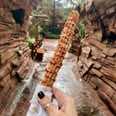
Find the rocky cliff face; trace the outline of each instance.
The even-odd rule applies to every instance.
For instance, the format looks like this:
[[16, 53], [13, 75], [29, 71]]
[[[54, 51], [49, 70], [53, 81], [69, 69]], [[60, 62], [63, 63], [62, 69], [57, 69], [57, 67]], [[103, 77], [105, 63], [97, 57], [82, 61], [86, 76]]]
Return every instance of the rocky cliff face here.
[[0, 114], [2, 115], [3, 110], [5, 112], [6, 107], [9, 105], [12, 100], [11, 101], [11, 96], [12, 96], [15, 89], [16, 85], [24, 79], [25, 79], [27, 74], [31, 71], [33, 64], [32, 66], [33, 63], [30, 58], [30, 52], [27, 41], [27, 35], [28, 29], [29, 23], [28, 25], [29, 14], [33, 7], [34, 8], [35, 8], [37, 4], [36, 0], [35, 1], [31, 0], [0, 0]]
[[77, 66], [79, 70], [81, 77], [91, 85], [98, 93], [100, 97], [106, 104], [112, 112], [116, 115], [116, 1], [112, 0], [106, 0], [108, 1], [100, 0], [94, 0], [91, 4], [89, 8], [88, 9], [88, 4], [86, 4], [82, 7], [76, 9], [82, 9], [80, 10], [81, 18], [80, 16], [80, 21], [85, 24], [86, 30], [86, 36], [83, 40], [80, 48], [79, 41], [79, 35], [77, 34], [75, 35], [74, 40], [72, 44], [72, 48], [71, 49], [75, 51], [78, 57]]

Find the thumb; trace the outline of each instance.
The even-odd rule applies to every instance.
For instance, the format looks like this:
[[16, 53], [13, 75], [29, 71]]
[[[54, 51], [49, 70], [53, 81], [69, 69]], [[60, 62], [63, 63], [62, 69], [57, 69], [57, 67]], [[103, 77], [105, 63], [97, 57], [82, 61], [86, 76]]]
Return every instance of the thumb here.
[[38, 94], [38, 101], [43, 109], [47, 111], [45, 112], [47, 112], [49, 116], [57, 116], [58, 109], [57, 111], [57, 109], [52, 103], [48, 96], [46, 96], [41, 90]]

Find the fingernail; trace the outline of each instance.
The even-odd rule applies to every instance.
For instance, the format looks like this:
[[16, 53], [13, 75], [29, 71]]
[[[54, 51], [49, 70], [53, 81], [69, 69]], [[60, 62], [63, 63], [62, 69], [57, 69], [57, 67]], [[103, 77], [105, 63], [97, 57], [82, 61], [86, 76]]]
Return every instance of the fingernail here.
[[41, 90], [38, 94], [38, 97], [41, 99], [45, 96], [43, 92]]

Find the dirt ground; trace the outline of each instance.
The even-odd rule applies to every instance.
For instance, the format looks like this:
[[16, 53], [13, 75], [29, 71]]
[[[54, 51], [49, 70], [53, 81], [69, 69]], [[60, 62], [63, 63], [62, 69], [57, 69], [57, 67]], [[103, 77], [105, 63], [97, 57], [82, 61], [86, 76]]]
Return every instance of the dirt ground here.
[[[79, 116], [113, 116], [107, 109], [107, 108], [104, 104], [99, 98], [96, 92], [85, 82], [80, 78], [76, 65], [76, 62], [77, 58], [75, 55], [68, 53], [67, 53], [63, 62], [63, 65], [59, 71], [56, 81], [54, 84], [54, 86], [60, 89], [70, 95], [75, 99], [75, 102], [77, 110]], [[20, 97], [20, 99], [15, 109], [16, 110], [10, 111], [14, 113], [11, 113], [12, 116], [26, 116], [26, 114], [28, 110], [30, 104], [29, 103], [33, 95], [34, 90], [39, 81], [42, 79], [42, 75], [44, 72], [44, 70], [49, 60], [53, 53], [53, 51], [55, 47], [57, 44], [57, 40], [44, 40], [44, 47], [45, 51], [44, 55], [43, 60], [42, 62], [38, 62], [34, 61], [35, 63], [34, 71], [32, 71], [32, 73], [25, 82], [26, 84], [28, 81], [28, 79], [32, 78], [30, 82], [28, 83]]]

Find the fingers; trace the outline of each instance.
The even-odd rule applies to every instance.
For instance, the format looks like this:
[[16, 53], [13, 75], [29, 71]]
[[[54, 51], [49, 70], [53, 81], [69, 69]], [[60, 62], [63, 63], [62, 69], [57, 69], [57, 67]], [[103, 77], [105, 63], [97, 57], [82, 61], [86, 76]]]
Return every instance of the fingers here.
[[61, 96], [65, 96], [65, 93], [58, 89], [54, 87], [52, 89], [53, 93], [55, 96], [56, 98], [60, 93]]
[[65, 93], [58, 89], [54, 87], [53, 86], [52, 91], [54, 96], [57, 100], [60, 107], [65, 103], [68, 101], [69, 96], [65, 94]]
[[56, 88], [52, 88], [53, 93], [55, 97], [58, 102], [59, 106], [61, 109], [60, 110], [66, 114], [66, 116], [69, 116], [67, 115], [71, 116], [72, 115], [73, 116], [77, 116], [76, 110], [74, 102], [74, 99], [71, 97], [67, 95], [63, 92], [60, 90]]
[[41, 106], [45, 109], [46, 105], [46, 104], [51, 102], [49, 98], [46, 96], [45, 95], [41, 90], [38, 94], [38, 98], [39, 96], [38, 100]]
[[52, 90], [55, 97], [58, 102], [59, 105], [60, 103], [59, 107], [60, 105], [60, 110], [59, 110], [52, 104], [50, 99], [41, 91], [38, 93], [38, 101], [43, 108], [47, 111], [48, 115], [49, 116], [77, 116], [76, 111], [74, 104], [74, 102], [73, 98], [67, 95], [58, 89], [57, 88], [53, 88]]
[[41, 91], [38, 93], [38, 101], [42, 107], [42, 108], [46, 110], [49, 116], [54, 116], [51, 114], [58, 114], [56, 113], [57, 111], [57, 110], [53, 104], [52, 104], [50, 99]]

